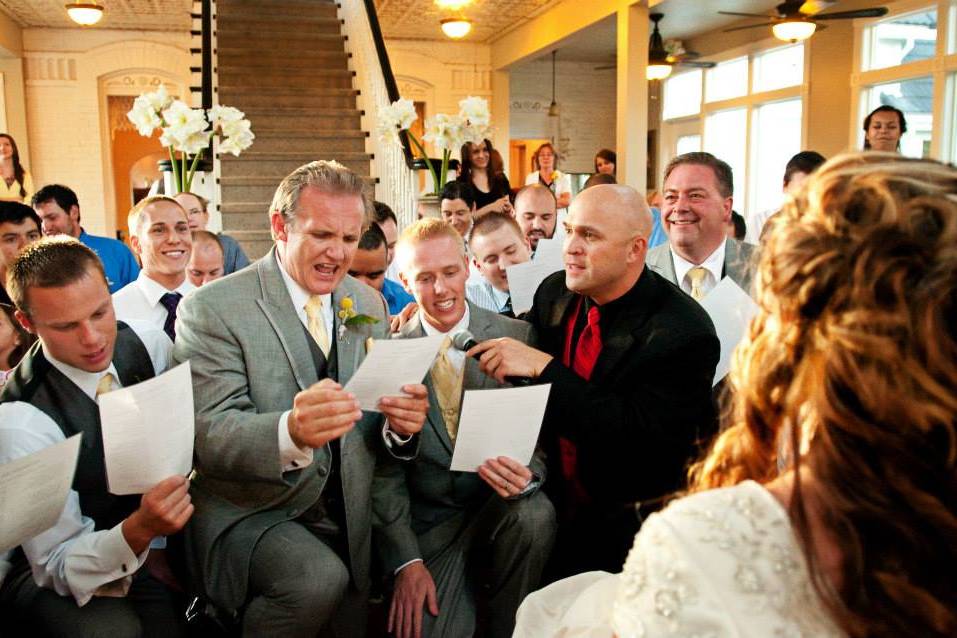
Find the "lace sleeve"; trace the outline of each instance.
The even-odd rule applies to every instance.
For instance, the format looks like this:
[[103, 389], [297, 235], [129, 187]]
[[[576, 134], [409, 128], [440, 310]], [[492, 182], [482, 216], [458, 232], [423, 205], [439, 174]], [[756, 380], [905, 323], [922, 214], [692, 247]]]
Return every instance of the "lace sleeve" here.
[[839, 637], [811, 587], [800, 552], [783, 509], [760, 487], [754, 484], [700, 494], [678, 501], [645, 522], [627, 559], [612, 612], [612, 624], [618, 638], [646, 637], [719, 638], [726, 636], [738, 638], [759, 638]]

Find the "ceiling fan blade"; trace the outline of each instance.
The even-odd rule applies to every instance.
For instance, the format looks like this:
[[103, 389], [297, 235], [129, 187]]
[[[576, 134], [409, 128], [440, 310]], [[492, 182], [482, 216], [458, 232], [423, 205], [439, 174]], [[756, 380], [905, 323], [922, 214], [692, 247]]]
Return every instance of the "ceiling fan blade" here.
[[882, 17], [888, 13], [887, 7], [875, 7], [875, 8], [837, 12], [826, 14], [815, 15], [813, 20], [825, 20], [844, 19], [865, 18]]
[[765, 23], [761, 23], [749, 25], [740, 26], [726, 29], [722, 30], [725, 32], [730, 32], [744, 30], [761, 27], [773, 26], [777, 22], [769, 22]]
[[743, 13], [739, 12], [718, 11], [717, 13], [723, 15], [735, 16], [752, 17], [768, 18], [773, 16], [766, 14]]
[[716, 62], [706, 61], [688, 61], [680, 60], [676, 62], [676, 64], [683, 67], [706, 68], [708, 69], [713, 68], [718, 64]]
[[682, 60], [692, 60], [701, 57], [700, 53], [693, 51], [686, 51], [676, 57]]

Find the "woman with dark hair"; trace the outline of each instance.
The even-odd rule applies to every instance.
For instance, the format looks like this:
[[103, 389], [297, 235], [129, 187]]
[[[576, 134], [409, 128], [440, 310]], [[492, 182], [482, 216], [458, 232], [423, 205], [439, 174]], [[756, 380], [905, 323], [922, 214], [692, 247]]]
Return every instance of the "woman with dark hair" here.
[[21, 164], [18, 149], [14, 139], [8, 134], [0, 132], [0, 175], [4, 179], [0, 184], [0, 200], [11, 201], [30, 204], [34, 189], [31, 176]]
[[645, 520], [620, 576], [580, 574], [577, 593], [570, 578], [533, 595], [519, 613], [518, 626], [536, 629], [515, 636], [553, 636], [558, 629], [596, 628], [587, 636], [773, 636], [846, 636], [854, 638], [957, 637], [957, 583], [951, 566], [957, 564], [957, 299], [957, 170], [935, 162], [864, 153], [838, 157], [822, 166], [784, 206], [762, 252], [756, 280], [758, 311], [732, 362], [729, 419], [706, 456], [690, 470], [690, 494]]
[[510, 184], [504, 173], [504, 168], [500, 161], [501, 156], [494, 150], [490, 141], [486, 139], [476, 144], [466, 142], [461, 149], [461, 172], [458, 179], [473, 186], [477, 208], [473, 215], [477, 218], [489, 212], [510, 212]]
[[558, 210], [564, 210], [571, 202], [571, 184], [570, 177], [557, 169], [558, 158], [554, 146], [550, 143], [546, 142], [539, 147], [532, 156], [533, 171], [526, 178], [526, 185], [539, 183], [550, 189], [556, 197]]
[[10, 371], [14, 368], [36, 339], [33, 335], [25, 331], [14, 316], [15, 309], [12, 305], [0, 303], [0, 387], [4, 383]]
[[900, 110], [890, 105], [883, 105], [878, 107], [866, 116], [862, 127], [865, 133], [864, 149], [892, 152], [900, 152], [900, 139], [907, 129], [904, 113]]
[[594, 159], [595, 173], [602, 173], [614, 176], [616, 175], [617, 156], [615, 152], [609, 149], [603, 148], [597, 152]]

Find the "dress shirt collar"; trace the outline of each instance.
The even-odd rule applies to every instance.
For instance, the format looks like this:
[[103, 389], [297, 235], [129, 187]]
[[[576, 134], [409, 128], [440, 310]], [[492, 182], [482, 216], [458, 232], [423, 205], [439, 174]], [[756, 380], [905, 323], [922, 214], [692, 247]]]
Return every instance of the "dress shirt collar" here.
[[[721, 280], [724, 266], [726, 245], [726, 241], [722, 241], [716, 250], [711, 253], [700, 265], [706, 269], [712, 276], [712, 283], [711, 287]], [[672, 258], [677, 282], [682, 289], [690, 293], [690, 282], [686, 282], [685, 280], [689, 271], [696, 266], [680, 256], [671, 248]]]
[[427, 336], [431, 336], [443, 334], [453, 335], [461, 331], [468, 329], [470, 321], [470, 309], [466, 301], [465, 311], [462, 317], [452, 329], [446, 332], [441, 331], [426, 320], [420, 308], [420, 322]]
[[54, 368], [55, 368], [76, 385], [92, 400], [96, 401], [96, 390], [101, 378], [109, 373], [113, 375], [115, 387], [120, 387], [121, 383], [115, 367], [112, 361], [107, 369], [95, 373], [85, 371], [62, 362], [52, 357], [43, 347], [44, 355]]
[[[298, 316], [303, 324], [308, 326], [308, 319], [305, 310], [306, 304], [313, 295], [305, 289], [288, 274], [283, 265], [277, 249], [275, 254], [279, 270], [286, 288], [288, 292]], [[331, 321], [332, 314], [331, 299], [331, 293], [320, 295], [323, 302], [323, 314], [328, 326]], [[329, 331], [330, 336], [333, 333]]]
[[144, 296], [151, 307], [158, 306], [163, 295], [171, 292], [178, 293], [184, 296], [196, 287], [186, 277], [178, 287], [171, 291], [146, 275], [145, 271], [141, 270], [135, 283]]
[[502, 291], [493, 286], [490, 282], [486, 281], [487, 290], [496, 304], [497, 311], [501, 313], [504, 309], [506, 304], [510, 297], [510, 291]]

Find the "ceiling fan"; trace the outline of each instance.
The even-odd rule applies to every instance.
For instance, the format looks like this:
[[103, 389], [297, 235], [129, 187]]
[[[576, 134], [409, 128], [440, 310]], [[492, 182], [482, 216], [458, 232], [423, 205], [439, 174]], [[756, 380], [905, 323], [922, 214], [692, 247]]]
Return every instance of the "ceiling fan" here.
[[818, 25], [818, 21], [881, 17], [888, 13], [887, 7], [874, 7], [860, 10], [840, 11], [824, 14], [820, 12], [836, 4], [836, 0], [787, 0], [777, 5], [773, 14], [759, 14], [721, 11], [717, 12], [723, 15], [764, 18], [772, 21], [724, 29], [729, 32], [761, 27], [771, 26], [773, 34], [779, 39], [792, 42], [808, 39], [818, 29], [824, 29], [825, 25]]
[[[698, 61], [699, 53], [682, 50], [679, 45], [678, 50], [666, 45], [660, 33], [659, 23], [665, 16], [661, 13], [653, 13], [648, 16], [654, 23], [653, 31], [650, 37], [648, 62], [646, 76], [648, 80], [660, 80], [668, 77], [671, 73], [674, 66], [705, 68], [713, 68], [717, 63], [706, 61]], [[616, 64], [595, 67], [595, 71], [616, 68]]]

